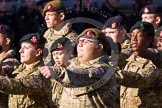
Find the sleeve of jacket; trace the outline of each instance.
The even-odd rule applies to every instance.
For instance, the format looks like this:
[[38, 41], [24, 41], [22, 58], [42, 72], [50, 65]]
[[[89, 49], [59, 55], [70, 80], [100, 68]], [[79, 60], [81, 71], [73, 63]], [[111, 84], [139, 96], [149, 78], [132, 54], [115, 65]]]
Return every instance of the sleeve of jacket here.
[[142, 74], [140, 73], [139, 73], [128, 71], [123, 70], [117, 71], [116, 75], [119, 82], [121, 84], [127, 87], [137, 88], [146, 87], [150, 87], [154, 85], [155, 85], [157, 79], [160, 74], [160, 70], [156, 68], [151, 67], [146, 70], [144, 70]]
[[40, 88], [41, 90], [43, 85], [42, 80], [42, 78], [38, 75], [30, 75], [32, 76], [27, 76], [20, 79], [8, 78], [9, 77], [0, 76], [0, 91], [8, 94], [19, 94], [19, 95], [23, 94], [23, 95], [27, 94], [31, 94], [39, 90]]
[[[53, 68], [53, 72], [51, 73], [53, 73], [52, 77], [58, 81], [58, 79], [60, 79], [59, 82], [61, 82], [65, 84], [68, 84], [76, 86], [87, 86], [96, 82], [100, 80], [100, 78], [104, 76], [107, 72], [111, 74], [116, 71], [111, 67], [109, 65], [109, 67], [105, 65], [101, 66], [101, 65], [99, 66], [95, 65], [87, 68], [66, 68], [68, 69], [62, 68]], [[61, 72], [64, 72], [64, 76], [61, 80], [59, 76], [59, 75], [63, 73]]]

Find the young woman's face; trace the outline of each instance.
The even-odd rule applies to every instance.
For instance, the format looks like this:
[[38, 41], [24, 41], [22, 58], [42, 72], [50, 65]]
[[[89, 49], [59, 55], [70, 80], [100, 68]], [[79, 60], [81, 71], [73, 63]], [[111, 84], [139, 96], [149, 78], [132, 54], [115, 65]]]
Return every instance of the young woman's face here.
[[153, 40], [150, 36], [147, 36], [146, 32], [142, 32], [144, 31], [138, 29], [134, 29], [131, 33], [131, 45], [133, 50], [139, 52], [150, 47], [150, 45]]
[[34, 63], [37, 59], [37, 54], [36, 56], [37, 52], [37, 51], [34, 45], [31, 44], [26, 42], [22, 42], [24, 43], [21, 43], [21, 47], [19, 51], [20, 55], [20, 59], [21, 63], [28, 64]]

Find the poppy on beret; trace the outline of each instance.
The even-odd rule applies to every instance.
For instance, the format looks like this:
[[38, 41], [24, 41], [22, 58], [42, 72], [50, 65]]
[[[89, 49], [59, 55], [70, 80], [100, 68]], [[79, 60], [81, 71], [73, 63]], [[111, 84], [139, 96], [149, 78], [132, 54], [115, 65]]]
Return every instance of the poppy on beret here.
[[67, 44], [71, 44], [71, 42], [68, 38], [64, 37], [60, 37], [62, 38], [59, 38], [51, 45], [50, 52], [55, 51], [60, 51], [64, 49], [67, 45]]
[[42, 15], [45, 16], [45, 14], [48, 10], [50, 12], [59, 11], [64, 11], [65, 9], [65, 7], [62, 1], [63, 0], [54, 0], [49, 2], [45, 5], [45, 6], [42, 12]]

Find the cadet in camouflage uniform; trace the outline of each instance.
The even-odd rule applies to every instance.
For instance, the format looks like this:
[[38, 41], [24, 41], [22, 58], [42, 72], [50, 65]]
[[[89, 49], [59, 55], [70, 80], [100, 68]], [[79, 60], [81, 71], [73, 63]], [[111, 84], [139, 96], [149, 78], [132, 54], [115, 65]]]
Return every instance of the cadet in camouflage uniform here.
[[50, 63], [51, 59], [50, 48], [53, 42], [57, 39], [61, 37], [65, 37], [69, 38], [73, 43], [77, 35], [76, 34], [71, 28], [72, 25], [71, 24], [64, 21], [66, 16], [65, 12], [65, 8], [62, 2], [60, 1], [62, 0], [53, 0], [55, 1], [48, 2], [44, 8], [42, 13], [45, 19], [48, 29], [45, 33], [44, 36], [47, 40], [47, 42], [45, 46], [44, 55], [44, 59], [45, 65], [54, 65]]
[[[111, 37], [116, 44], [117, 42], [119, 46], [119, 50], [118, 53], [116, 52], [118, 51], [113, 51], [115, 52], [117, 53], [114, 53], [118, 55], [116, 56], [120, 56], [118, 57], [113, 57], [115, 58], [119, 58], [119, 60], [115, 60], [120, 68], [123, 68], [125, 66], [126, 62], [125, 60], [131, 55], [127, 53], [133, 52], [132, 51], [130, 47], [130, 38], [127, 33], [127, 26], [126, 22], [124, 18], [120, 16], [115, 16], [110, 18], [105, 22], [105, 23], [103, 27], [103, 28], [102, 32], [106, 34], [104, 35]], [[114, 54], [112, 51], [112, 55], [111, 56], [115, 55]], [[121, 45], [121, 49], [120, 47]]]
[[0, 76], [0, 91], [7, 94], [11, 94], [9, 96], [9, 108], [53, 108], [50, 85], [50, 80], [46, 80], [40, 73], [38, 69], [39, 66], [43, 65], [43, 61], [42, 58], [43, 54], [42, 54], [45, 42], [46, 42], [45, 38], [36, 33], [31, 33], [33, 34], [28, 34], [23, 37], [22, 38], [20, 41], [21, 47], [19, 51], [20, 53], [20, 60], [22, 64], [12, 73], [12, 77], [14, 78], [3, 77], [5, 76]]
[[[12, 29], [7, 25], [5, 25], [1, 24], [0, 27], [0, 75], [3, 76], [9, 76], [9, 78], [11, 74], [13, 70], [14, 70], [18, 67], [20, 63], [19, 62], [15, 57], [16, 52], [11, 47], [13, 42], [14, 34]], [[3, 108], [7, 108], [8, 106], [8, 95], [6, 94], [0, 93], [0, 107]]]
[[[64, 37], [60, 37], [62, 38], [57, 39], [52, 45], [50, 49], [50, 51], [52, 55], [52, 57], [55, 63], [54, 67], [56, 68], [58, 67], [62, 67], [66, 68], [69, 64], [69, 60], [73, 57], [72, 51], [73, 53], [73, 47], [71, 42], [68, 38]], [[52, 83], [52, 99], [57, 106], [59, 106], [58, 103], [58, 102], [60, 99], [63, 89], [62, 85], [58, 83], [53, 79], [51, 79]], [[61, 75], [59, 76], [61, 77], [65, 75], [63, 74]]]
[[123, 71], [121, 73], [119, 72], [122, 77], [121, 84], [122, 84], [120, 94], [121, 92], [121, 101], [120, 99], [121, 108], [160, 108], [162, 107], [160, 104], [161, 99], [158, 97], [161, 97], [161, 92], [158, 92], [162, 89], [158, 89], [155, 87], [158, 87], [160, 81], [159, 78], [160, 72], [151, 60], [143, 58], [139, 55], [141, 51], [142, 51], [148, 48], [152, 47], [153, 43], [154, 35], [154, 29], [152, 24], [147, 22], [143, 22], [139, 21], [131, 28], [131, 42], [132, 50], [135, 52], [127, 59], [128, 61]]
[[[110, 45], [108, 39], [100, 30], [94, 28], [90, 28], [85, 30], [79, 35], [78, 40], [77, 38], [78, 43], [77, 47], [78, 57], [71, 61], [69, 66], [66, 69], [62, 67], [58, 68], [51, 68], [41, 67], [40, 69], [42, 74], [47, 77], [52, 74], [53, 78], [64, 86], [63, 92], [59, 104], [60, 102], [60, 108], [113, 108], [117, 108], [116, 99], [117, 96], [116, 91], [117, 93], [116, 84], [116, 80], [114, 76], [115, 69], [111, 66], [108, 64], [109, 60], [108, 55], [111, 51]], [[65, 75], [63, 77], [59, 77], [60, 73]]]

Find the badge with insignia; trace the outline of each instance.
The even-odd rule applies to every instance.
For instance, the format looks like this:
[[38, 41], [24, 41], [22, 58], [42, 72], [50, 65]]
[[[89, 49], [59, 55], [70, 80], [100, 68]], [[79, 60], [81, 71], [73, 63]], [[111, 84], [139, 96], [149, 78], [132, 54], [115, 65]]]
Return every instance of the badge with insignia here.
[[95, 71], [96, 74], [101, 74], [105, 72], [101, 69], [99, 68], [98, 67]]
[[86, 33], [86, 37], [90, 38], [91, 36], [92, 38], [93, 34], [91, 30], [87, 30]]
[[148, 13], [149, 11], [149, 10], [146, 6], [144, 9], [144, 13]]
[[32, 44], [34, 44], [34, 45], [38, 43], [37, 37], [35, 36], [34, 35], [31, 39]]
[[142, 29], [144, 29], [144, 26], [142, 22], [140, 25], [141, 30]]
[[117, 23], [116, 22], [112, 22], [111, 24], [111, 28], [114, 29], [117, 27]]
[[48, 11], [53, 12], [54, 11], [54, 7], [50, 5], [48, 7]]
[[57, 47], [59, 50], [63, 50], [64, 48], [65, 47], [61, 44], [59, 42]]

